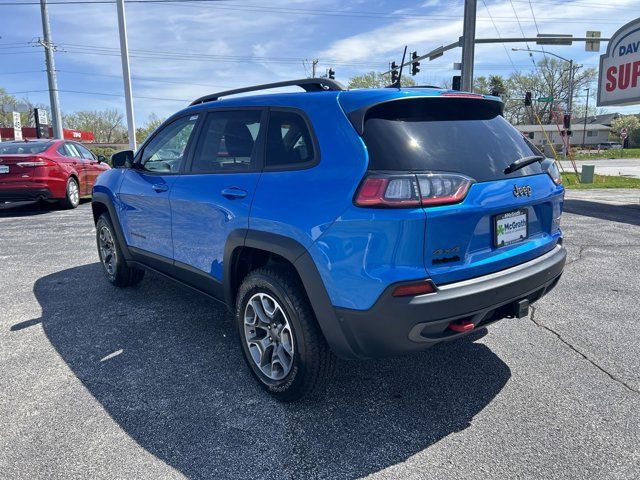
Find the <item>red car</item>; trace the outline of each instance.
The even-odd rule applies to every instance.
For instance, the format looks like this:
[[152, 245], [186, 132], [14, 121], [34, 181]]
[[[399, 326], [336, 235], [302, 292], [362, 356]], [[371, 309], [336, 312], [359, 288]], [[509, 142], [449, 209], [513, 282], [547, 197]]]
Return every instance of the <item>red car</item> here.
[[109, 168], [103, 156], [96, 156], [80, 143], [64, 140], [35, 140], [33, 141], [13, 141], [0, 143], [0, 202], [37, 200], [42, 201], [57, 201], [65, 208], [74, 208], [79, 205], [81, 197], [91, 196], [93, 186], [98, 175]]

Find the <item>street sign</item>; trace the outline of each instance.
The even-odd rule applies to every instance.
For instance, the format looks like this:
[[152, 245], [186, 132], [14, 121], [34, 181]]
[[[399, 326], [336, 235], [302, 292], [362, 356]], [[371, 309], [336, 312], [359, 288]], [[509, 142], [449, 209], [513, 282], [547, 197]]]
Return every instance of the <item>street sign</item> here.
[[599, 52], [600, 48], [600, 43], [601, 31], [586, 31], [586, 38], [594, 38], [594, 40], [589, 40], [585, 42], [585, 51], [592, 52]]
[[626, 128], [622, 128], [620, 132], [620, 136], [623, 140], [627, 138], [628, 133]]
[[553, 96], [549, 96], [545, 97], [538, 97], [537, 100], [538, 102], [547, 103], [553, 102], [554, 98]]
[[30, 110], [28, 105], [23, 103], [14, 104], [8, 103], [6, 103], [1, 105], [2, 109], [2, 111], [7, 112], [9, 112], [14, 111], [12, 112], [26, 113]]
[[[572, 45], [572, 39], [573, 35], [567, 34], [537, 34], [537, 39], [536, 44], [541, 45]], [[546, 38], [550, 36], [552, 38]]]
[[22, 133], [21, 117], [19, 112], [12, 112], [13, 118], [14, 140], [23, 140]]
[[640, 17], [626, 24], [613, 35], [604, 54], [600, 56], [597, 106], [620, 106], [640, 103]]
[[36, 126], [36, 134], [37, 138], [49, 138], [49, 127], [47, 117], [47, 113], [45, 109], [41, 108], [34, 108], [34, 114]]

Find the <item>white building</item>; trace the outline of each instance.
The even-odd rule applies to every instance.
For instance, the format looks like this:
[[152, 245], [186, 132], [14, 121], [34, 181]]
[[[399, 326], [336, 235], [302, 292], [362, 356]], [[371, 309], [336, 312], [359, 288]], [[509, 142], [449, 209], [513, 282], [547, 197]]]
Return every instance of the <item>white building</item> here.
[[[603, 124], [586, 124], [586, 131], [584, 123], [572, 123], [572, 128], [571, 145], [582, 145], [584, 140], [584, 145], [595, 145], [608, 141], [611, 127]], [[561, 145], [563, 141], [561, 134], [556, 125], [516, 125], [515, 127], [536, 146], [543, 146], [549, 143], [556, 145]]]

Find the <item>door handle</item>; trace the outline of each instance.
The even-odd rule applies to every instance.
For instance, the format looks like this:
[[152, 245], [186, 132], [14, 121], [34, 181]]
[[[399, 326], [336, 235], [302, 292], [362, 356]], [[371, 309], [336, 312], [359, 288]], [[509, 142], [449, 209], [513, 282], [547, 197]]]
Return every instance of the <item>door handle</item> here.
[[226, 188], [221, 191], [221, 194], [225, 197], [229, 199], [236, 199], [244, 198], [248, 195], [246, 191], [236, 187], [229, 187], [231, 188]]
[[154, 191], [159, 192], [157, 193], [169, 191], [168, 190], [169, 188], [167, 184], [154, 184], [152, 187]]

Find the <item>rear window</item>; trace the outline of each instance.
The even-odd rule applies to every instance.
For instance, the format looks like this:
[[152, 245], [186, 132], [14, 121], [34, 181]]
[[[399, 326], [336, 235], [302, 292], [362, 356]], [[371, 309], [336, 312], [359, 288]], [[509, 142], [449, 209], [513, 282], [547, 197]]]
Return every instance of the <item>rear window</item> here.
[[2, 142], [0, 145], [0, 154], [38, 154], [43, 152], [52, 144], [49, 142]]
[[424, 98], [390, 102], [373, 107], [367, 113], [364, 128], [363, 139], [368, 149], [370, 170], [431, 171], [457, 172], [469, 176], [479, 182], [531, 175], [542, 173], [541, 164], [535, 163], [507, 175], [503, 172], [509, 164], [522, 157], [542, 154], [501, 116], [499, 102], [468, 98]]

